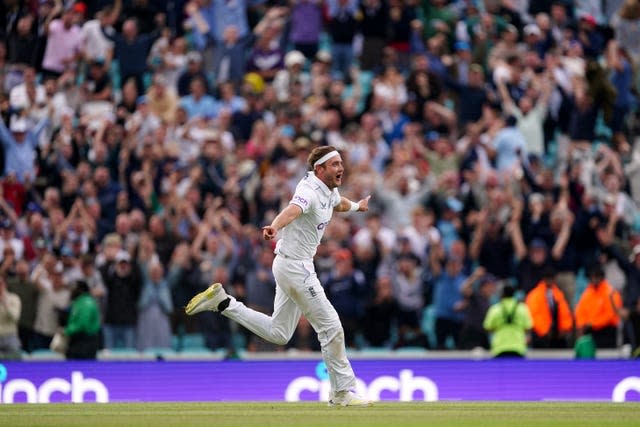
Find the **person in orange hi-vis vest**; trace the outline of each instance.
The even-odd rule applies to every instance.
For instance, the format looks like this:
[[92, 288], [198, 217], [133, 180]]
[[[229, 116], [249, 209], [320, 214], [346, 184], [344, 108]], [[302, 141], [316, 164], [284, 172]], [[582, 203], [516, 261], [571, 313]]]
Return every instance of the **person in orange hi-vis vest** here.
[[617, 345], [617, 333], [620, 322], [620, 318], [618, 314], [619, 310], [622, 306], [622, 300], [620, 294], [606, 281], [603, 269], [601, 265], [595, 265], [590, 270], [588, 275], [590, 282], [580, 298], [575, 310], [576, 326], [579, 332], [587, 325], [591, 326], [594, 340], [596, 344], [597, 348], [615, 348]]
[[555, 270], [551, 267], [547, 267], [543, 272], [542, 280], [527, 294], [525, 302], [529, 309], [533, 320], [533, 329], [531, 345], [535, 348], [567, 348], [568, 340], [573, 331], [573, 315], [564, 295], [555, 282]]

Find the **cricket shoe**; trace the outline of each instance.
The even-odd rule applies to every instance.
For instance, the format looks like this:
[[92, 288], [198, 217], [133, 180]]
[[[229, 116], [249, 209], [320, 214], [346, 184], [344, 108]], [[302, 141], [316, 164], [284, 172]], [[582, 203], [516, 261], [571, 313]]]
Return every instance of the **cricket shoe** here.
[[368, 407], [372, 405], [371, 401], [360, 396], [350, 391], [342, 391], [337, 393], [328, 401], [328, 406], [333, 407]]
[[221, 283], [214, 283], [207, 288], [206, 290], [199, 293], [190, 300], [185, 309], [186, 315], [192, 315], [200, 312], [209, 310], [212, 311], [219, 311], [218, 308], [219, 304], [229, 297], [228, 296]]

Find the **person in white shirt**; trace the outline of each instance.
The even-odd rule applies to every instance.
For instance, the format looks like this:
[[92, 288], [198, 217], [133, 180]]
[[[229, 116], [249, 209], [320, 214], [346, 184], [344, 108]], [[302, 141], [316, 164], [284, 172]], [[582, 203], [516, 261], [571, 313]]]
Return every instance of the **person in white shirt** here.
[[104, 61], [106, 68], [109, 69], [113, 55], [113, 51], [114, 43], [105, 36], [102, 30], [103, 27], [109, 34], [113, 33], [112, 25], [116, 22], [120, 12], [122, 4], [122, 0], [116, 0], [114, 5], [107, 5], [95, 15], [95, 19], [90, 20], [84, 23], [81, 30], [82, 40], [82, 53], [86, 62], [89, 63], [98, 60]]
[[27, 110], [32, 107], [36, 107], [46, 103], [47, 101], [46, 91], [44, 86], [37, 83], [35, 67], [26, 67], [23, 72], [23, 82], [12, 89], [9, 95], [9, 106], [15, 111]]
[[290, 340], [302, 314], [309, 321], [318, 335], [331, 386], [329, 406], [368, 406], [372, 403], [352, 392], [356, 385], [355, 376], [346, 355], [344, 333], [338, 314], [327, 298], [315, 271], [313, 260], [325, 230], [331, 219], [333, 212], [367, 211], [370, 196], [356, 203], [339, 194], [338, 188], [342, 183], [344, 168], [341, 156], [333, 146], [314, 148], [307, 159], [311, 170], [300, 182], [288, 206], [275, 217], [270, 225], [263, 227], [264, 240], [272, 240], [281, 231], [275, 250], [276, 255], [272, 267], [277, 286], [276, 290], [273, 315], [269, 316], [251, 309], [227, 294], [220, 283], [215, 283], [192, 299], [186, 307], [186, 313], [190, 315], [206, 310], [219, 311], [225, 316], [239, 323], [261, 337], [275, 344], [284, 345]]

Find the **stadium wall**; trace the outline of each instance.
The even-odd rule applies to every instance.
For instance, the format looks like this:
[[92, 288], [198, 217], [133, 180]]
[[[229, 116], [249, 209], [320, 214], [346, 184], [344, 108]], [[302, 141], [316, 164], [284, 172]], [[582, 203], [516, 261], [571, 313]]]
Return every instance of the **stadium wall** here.
[[[324, 364], [318, 360], [280, 360], [226, 361], [119, 361], [97, 362], [5, 362], [0, 365], [0, 399], [2, 403], [109, 402], [247, 401], [327, 401], [329, 388]], [[640, 401], [640, 363], [636, 361], [611, 360], [576, 361], [556, 360], [468, 360], [373, 359], [352, 361], [358, 380], [358, 390], [374, 400], [397, 401], [479, 400], [502, 401]]]

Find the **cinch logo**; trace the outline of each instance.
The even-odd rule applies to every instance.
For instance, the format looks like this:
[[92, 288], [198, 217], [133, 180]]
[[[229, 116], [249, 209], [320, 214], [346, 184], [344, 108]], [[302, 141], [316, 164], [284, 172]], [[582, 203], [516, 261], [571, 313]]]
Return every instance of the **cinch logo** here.
[[612, 402], [625, 402], [629, 391], [640, 393], [640, 377], [626, 377], [617, 384], [614, 388], [612, 394]]
[[300, 196], [295, 196], [293, 199], [293, 200], [298, 202], [304, 206], [308, 206], [308, 202], [307, 200]]
[[85, 378], [82, 372], [74, 370], [71, 374], [71, 381], [56, 377], [48, 379], [38, 386], [29, 380], [19, 378], [6, 381], [8, 375], [6, 367], [0, 364], [0, 403], [10, 404], [16, 401], [30, 403], [50, 403], [52, 396], [57, 393], [71, 396], [66, 399], [58, 397], [55, 401], [70, 401], [74, 403], [84, 403], [86, 394], [92, 394], [95, 398], [93, 401], [100, 403], [105, 403], [109, 401], [109, 395], [108, 390], [104, 384], [97, 379], [89, 378]]
[[[421, 392], [423, 401], [438, 401], [438, 387], [430, 378], [413, 375], [413, 370], [405, 369], [400, 371], [398, 377], [382, 376], [373, 379], [368, 385], [360, 379], [356, 378], [356, 391], [361, 395], [373, 401], [379, 401], [383, 392], [391, 392], [398, 395], [398, 401], [407, 401], [420, 400], [413, 397], [416, 392]], [[292, 402], [300, 401], [302, 392], [318, 393], [318, 401], [329, 401], [330, 386], [324, 362], [320, 362], [315, 369], [317, 378], [306, 376], [296, 378], [289, 383], [285, 392], [285, 401]]]
[[329, 223], [329, 221], [324, 222], [319, 224], [318, 223], [317, 230], [323, 230]]

